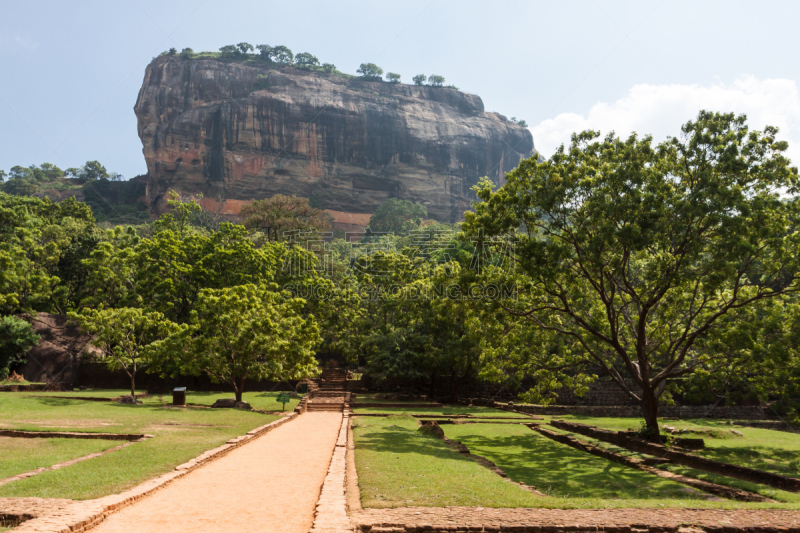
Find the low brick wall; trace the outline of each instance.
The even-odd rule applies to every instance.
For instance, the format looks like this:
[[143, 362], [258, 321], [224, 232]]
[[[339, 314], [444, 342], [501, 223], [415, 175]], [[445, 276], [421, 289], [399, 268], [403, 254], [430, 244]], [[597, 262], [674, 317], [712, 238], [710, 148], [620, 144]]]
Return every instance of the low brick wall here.
[[[495, 403], [493, 406], [501, 409], [528, 414], [553, 416], [576, 415], [599, 417], [627, 417], [642, 418], [641, 408], [637, 405], [629, 406], [610, 406], [546, 405], [512, 405]], [[744, 407], [734, 406], [664, 406], [659, 408], [659, 415], [663, 418], [671, 418], [686, 419], [699, 418], [761, 420], [767, 418], [764, 408], [757, 406], [748, 406]]]
[[775, 488], [792, 492], [800, 492], [800, 479], [789, 477], [716, 461], [695, 455], [671, 449], [664, 446], [632, 437], [625, 432], [617, 432], [577, 423], [553, 420], [549, 424], [562, 430], [574, 432], [627, 448], [638, 453], [642, 453], [669, 460], [673, 463], [750, 482], [768, 485]]
[[350, 404], [353, 409], [364, 408], [439, 408], [444, 406], [440, 403], [424, 403], [402, 402], [395, 403], [379, 402], [354, 402]]
[[114, 440], [120, 440], [133, 441], [145, 438], [151, 438], [153, 435], [137, 434], [96, 433], [82, 432], [37, 431], [11, 430], [0, 430], [0, 437], [29, 438], [60, 438], [83, 439]]

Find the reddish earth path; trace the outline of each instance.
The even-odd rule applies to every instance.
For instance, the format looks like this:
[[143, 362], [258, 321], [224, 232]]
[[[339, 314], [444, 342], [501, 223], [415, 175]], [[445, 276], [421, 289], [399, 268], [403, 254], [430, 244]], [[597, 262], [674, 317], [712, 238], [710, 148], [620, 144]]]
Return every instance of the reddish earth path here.
[[331, 459], [342, 419], [342, 412], [307, 412], [306, 413], [219, 459], [188, 474], [140, 501], [110, 516], [97, 527], [91, 533], [242, 533], [246, 532], [307, 533], [312, 526], [315, 508]]

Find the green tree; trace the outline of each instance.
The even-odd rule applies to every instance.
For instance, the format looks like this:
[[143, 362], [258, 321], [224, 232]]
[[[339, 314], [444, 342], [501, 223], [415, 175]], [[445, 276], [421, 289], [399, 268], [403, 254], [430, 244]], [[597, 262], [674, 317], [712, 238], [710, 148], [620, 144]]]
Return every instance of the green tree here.
[[296, 55], [294, 59], [295, 64], [302, 67], [311, 67], [318, 66], [319, 62], [318, 58], [307, 52], [303, 52]]
[[370, 78], [372, 79], [381, 77], [383, 73], [383, 69], [372, 63], [362, 63], [357, 70], [358, 74], [365, 78]]
[[236, 45], [236, 47], [240, 55], [244, 56], [248, 54], [249, 53], [254, 51], [254, 47], [250, 44], [245, 42], [241, 42]]
[[276, 287], [262, 288], [249, 284], [217, 290], [204, 289], [200, 293], [196, 308], [192, 313], [190, 326], [176, 334], [161, 346], [161, 356], [168, 359], [177, 354], [181, 371], [193, 374], [207, 373], [214, 381], [230, 384], [235, 391], [236, 401], [241, 401], [246, 379], [266, 379], [280, 381], [305, 378], [316, 373], [317, 364], [313, 349], [320, 341], [318, 326], [313, 317], [304, 317], [301, 311], [306, 301], [275, 291]]
[[4, 170], [0, 170], [0, 183], [2, 183], [6, 180], [5, 179], [7, 176], [6, 172]]
[[377, 232], [389, 232], [399, 236], [405, 235], [410, 231], [419, 228], [423, 220], [427, 215], [427, 209], [423, 206], [408, 200], [403, 200], [390, 198], [381, 205], [370, 218], [370, 230]]
[[176, 55], [177, 51], [177, 49], [173, 47], [169, 49], [167, 53], [168, 53], [168, 55], [172, 56]]
[[49, 200], [32, 197], [18, 197], [0, 193], [0, 314], [16, 314], [24, 312], [52, 311], [54, 306], [60, 308], [58, 302], [64, 302], [66, 281], [61, 276], [68, 276], [67, 272], [59, 266], [70, 248], [94, 230], [94, 219], [89, 207], [71, 198], [57, 205]]
[[219, 48], [220, 55], [224, 58], [233, 58], [238, 56], [240, 52], [236, 45], [226, 45]]
[[294, 57], [293, 53], [288, 47], [281, 45], [274, 47], [270, 49], [269, 54], [270, 59], [276, 63], [285, 65], [289, 65], [293, 63]]
[[84, 182], [91, 182], [99, 180], [109, 180], [109, 174], [105, 167], [97, 161], [87, 161], [84, 166], [77, 171], [77, 175], [76, 177]]
[[25, 355], [28, 350], [38, 344], [40, 337], [32, 328], [28, 322], [20, 318], [13, 316], [2, 316], [0, 319], [0, 380], [4, 379], [8, 376], [11, 366], [17, 364], [26, 362]]
[[782, 200], [781, 191], [797, 194], [797, 171], [784, 155], [788, 144], [776, 140], [777, 129], [769, 126], [762, 132], [748, 130], [745, 117], [702, 111], [696, 120], [683, 125], [681, 139], [673, 138], [654, 147], [651, 138], [632, 135], [625, 141], [610, 135], [599, 141], [599, 133], [589, 131], [573, 135], [570, 148], [560, 147], [551, 159], [540, 163], [533, 157], [508, 174], [508, 183], [495, 192], [487, 180], [479, 186], [476, 213], [467, 213], [464, 228], [468, 236], [492, 244], [485, 239], [521, 229], [518, 245], [506, 251], [520, 270], [521, 299], [504, 303], [508, 313], [525, 318], [535, 326], [573, 340], [588, 362], [603, 368], [619, 387], [640, 404], [651, 437], [658, 440], [658, 404], [674, 380], [692, 373], [707, 360], [725, 355], [705, 351], [704, 343], [721, 319], [738, 310], [798, 289], [800, 234], [797, 230], [798, 202]]
[[286, 233], [294, 231], [310, 231], [314, 230], [320, 232], [327, 230], [330, 225], [330, 216], [323, 211], [310, 206], [308, 199], [295, 196], [287, 196], [278, 194], [263, 200], [257, 200], [243, 207], [240, 213], [244, 219], [243, 223], [248, 229], [262, 231], [270, 242], [286, 240]]
[[427, 78], [425, 74], [421, 74], [414, 76], [412, 79], [415, 85], [420, 86], [424, 85]]
[[272, 47], [266, 44], [262, 44], [255, 47], [259, 52], [259, 58], [262, 60], [268, 62], [272, 60], [270, 59]]
[[7, 182], [2, 185], [2, 191], [10, 195], [21, 196], [33, 196], [38, 193], [40, 186], [31, 178], [16, 178], [12, 177]]
[[394, 73], [390, 72], [386, 74], [386, 79], [391, 83], [400, 83], [401, 77], [401, 75], [396, 73]]
[[734, 405], [742, 401], [751, 402], [755, 400], [782, 415], [786, 415], [796, 423], [800, 421], [796, 415], [800, 406], [800, 300], [796, 294], [763, 300], [756, 305], [740, 308], [724, 317], [705, 342], [705, 352], [725, 355], [707, 359], [685, 380], [684, 397], [691, 400], [719, 404]]
[[528, 127], [528, 126], [526, 121], [522, 119], [518, 119], [515, 117], [511, 117], [510, 121], [522, 127]]
[[333, 72], [336, 70], [336, 66], [334, 64], [328, 63], [323, 63], [321, 66], [322, 70], [329, 73]]
[[433, 74], [428, 77], [428, 84], [431, 86], [436, 87], [440, 87], [444, 85], [445, 79], [443, 76]]
[[10, 168], [9, 180], [31, 180], [31, 181], [35, 179], [35, 175], [32, 169], [24, 167], [18, 165]]
[[102, 350], [107, 365], [111, 371], [122, 370], [130, 377], [131, 396], [135, 398], [135, 375], [153, 356], [154, 343], [180, 331], [180, 327], [166, 319], [161, 313], [132, 308], [106, 309], [87, 309], [82, 314], [70, 313], [70, 318], [78, 321], [83, 329], [93, 335], [92, 344]]
[[181, 56], [185, 58], [191, 58], [194, 53], [193, 49], [189, 47], [187, 47], [181, 50]]

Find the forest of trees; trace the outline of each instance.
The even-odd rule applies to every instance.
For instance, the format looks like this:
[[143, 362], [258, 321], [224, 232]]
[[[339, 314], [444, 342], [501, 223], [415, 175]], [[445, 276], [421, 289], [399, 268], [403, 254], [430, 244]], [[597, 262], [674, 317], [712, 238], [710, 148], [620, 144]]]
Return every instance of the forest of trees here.
[[197, 203], [173, 197], [170, 212], [151, 222], [100, 230], [89, 207], [72, 199], [58, 204], [24, 195], [0, 194], [0, 327], [17, 340], [0, 346], [0, 363], [8, 368], [34, 340], [19, 319], [41, 310], [70, 316], [94, 335], [110, 366], [127, 371], [134, 391], [136, 373], [205, 374], [229, 386], [241, 400], [245, 379], [297, 379], [316, 372], [318, 353], [333, 354], [364, 367], [375, 383], [394, 378], [410, 379], [435, 391], [447, 383], [450, 399], [458, 399], [463, 384], [477, 379], [513, 390], [524, 380], [534, 386], [518, 392], [521, 400], [548, 404], [564, 386], [581, 393], [599, 376], [610, 377], [641, 409], [649, 431], [658, 439], [658, 407], [677, 398], [713, 402], [761, 401], [794, 418], [800, 393], [800, 249], [798, 177], [774, 128], [750, 131], [744, 117], [704, 112], [683, 127], [681, 136], [657, 144], [649, 137], [603, 137], [591, 130], [579, 134], [547, 160], [527, 159], [507, 176], [507, 184], [496, 190], [488, 179], [476, 186], [479, 200], [460, 226], [429, 221], [424, 206], [392, 198], [376, 211], [362, 241], [323, 240], [317, 232], [327, 231], [330, 219], [303, 199], [282, 196], [251, 204], [242, 223], [209, 224]]

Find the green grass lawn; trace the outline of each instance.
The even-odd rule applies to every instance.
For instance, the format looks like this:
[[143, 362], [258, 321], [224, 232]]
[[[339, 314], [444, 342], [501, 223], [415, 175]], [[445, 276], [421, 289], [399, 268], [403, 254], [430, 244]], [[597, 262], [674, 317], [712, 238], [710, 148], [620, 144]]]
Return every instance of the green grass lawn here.
[[69, 460], [105, 450], [123, 443], [122, 441], [88, 439], [44, 438], [20, 438], [0, 437], [0, 479], [2, 479], [43, 467], [48, 467]]
[[[29, 393], [33, 395], [56, 397], [72, 397], [115, 398], [126, 395], [130, 395], [130, 391], [122, 389], [93, 389], [83, 391], [51, 392]], [[281, 412], [282, 404], [276, 401], [279, 392], [244, 392], [243, 399], [256, 409]], [[234, 394], [226, 392], [209, 392], [187, 391], [187, 404], [196, 405], [211, 406], [217, 399], [234, 398]], [[160, 395], [139, 399], [146, 404], [172, 404], [172, 394]], [[286, 412], [292, 411], [302, 398], [297, 396], [286, 403]]]
[[[268, 411], [276, 411], [280, 412], [283, 404], [276, 401], [280, 392], [245, 392], [242, 399], [249, 403], [253, 408]], [[212, 405], [217, 399], [234, 398], [234, 393], [204, 392], [197, 392], [189, 391], [187, 394], [187, 403], [199, 405]], [[290, 398], [290, 401], [285, 404], [285, 411], [290, 413], [298, 404], [303, 397], [299, 396], [296, 398]], [[163, 396], [166, 402], [171, 403], [171, 397]]]
[[465, 444], [473, 453], [484, 456], [496, 463], [513, 479], [535, 487], [545, 494], [556, 497], [618, 499], [697, 499], [698, 493], [689, 487], [582, 452], [551, 440], [522, 425], [471, 424], [467, 425], [441, 425], [446, 435]]
[[[787, 476], [800, 477], [800, 434], [781, 431], [732, 425], [725, 420], [695, 419], [693, 420], [669, 420], [661, 422], [661, 426], [667, 425], [680, 429], [688, 429], [687, 437], [698, 437], [705, 439], [706, 449], [690, 452], [715, 460]], [[640, 427], [641, 420], [633, 418], [594, 418], [575, 416], [565, 416], [557, 418], [588, 424], [611, 430], [623, 430]], [[732, 433], [732, 429], [743, 434], [743, 437]]]
[[[31, 395], [59, 397], [80, 397], [103, 398], [116, 398], [122, 396], [126, 396], [130, 395], [130, 389], [92, 389], [90, 390], [56, 391], [30, 392]], [[146, 391], [137, 391], [137, 395], [146, 393]]]
[[[364, 417], [355, 419], [356, 462], [363, 507], [432, 506], [458, 506], [570, 508], [654, 507], [691, 508], [775, 508], [800, 509], [800, 496], [764, 487], [735, 481], [727, 484], [755, 491], [775, 499], [778, 503], [750, 503], [709, 500], [712, 496], [687, 486], [608, 461], [547, 439], [522, 425], [488, 424], [441, 425], [448, 437], [463, 442], [474, 453], [491, 459], [514, 480], [534, 486], [549, 496], [537, 497], [510, 483], [471, 460], [463, 457], [441, 440], [418, 431], [418, 422], [407, 417], [396, 416], [389, 418]], [[720, 483], [719, 476], [704, 477], [693, 472], [692, 476]], [[629, 426], [632, 419], [622, 419], [614, 423]]]
[[354, 422], [355, 458], [363, 507], [443, 506], [534, 507], [540, 498], [507, 481], [448, 447], [437, 437], [418, 431], [418, 423], [409, 417], [396, 417], [387, 418], [361, 417]]
[[269, 415], [234, 409], [208, 409], [174, 408], [159, 402], [157, 397], [147, 399], [143, 405], [129, 405], [111, 402], [95, 402], [48, 397], [36, 397], [35, 393], [0, 393], [0, 427], [16, 429], [62, 431], [76, 431], [153, 434], [155, 438], [131, 445], [119, 451], [54, 471], [46, 472], [30, 478], [0, 486], [0, 497], [30, 497], [86, 499], [117, 493], [165, 472], [211, 448], [221, 445], [229, 439], [276, 419], [278, 415]]
[[354, 411], [356, 414], [361, 413], [375, 413], [398, 414], [406, 413], [440, 415], [444, 416], [451, 415], [459, 415], [470, 414], [476, 416], [507, 417], [512, 418], [524, 418], [524, 415], [497, 409], [485, 407], [465, 406], [450, 407], [424, 408], [414, 407], [410, 405], [407, 407], [398, 408], [378, 407], [371, 407], [359, 408]]

